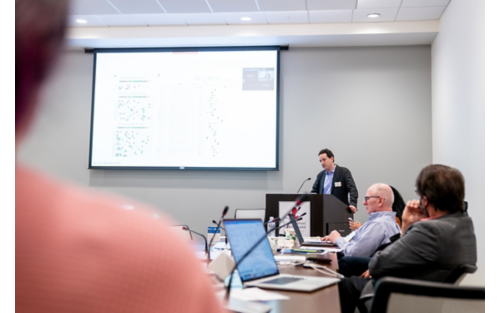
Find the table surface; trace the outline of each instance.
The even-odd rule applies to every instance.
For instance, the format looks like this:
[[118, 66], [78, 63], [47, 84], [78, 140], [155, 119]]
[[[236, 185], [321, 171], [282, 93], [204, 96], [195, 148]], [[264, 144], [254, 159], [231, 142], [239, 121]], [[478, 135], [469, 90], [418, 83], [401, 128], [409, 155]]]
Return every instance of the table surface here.
[[[318, 312], [341, 313], [340, 301], [339, 297], [338, 284], [337, 284], [312, 292], [300, 292], [276, 290], [269, 290], [267, 291], [276, 292], [287, 296], [291, 299], [285, 300], [262, 301], [272, 307], [271, 313], [292, 313], [296, 312], [303, 313], [314, 313]], [[287, 274], [310, 276], [326, 277], [330, 277], [310, 268], [305, 268], [301, 266], [286, 266], [279, 268], [280, 273]], [[336, 253], [333, 252], [328, 254], [332, 260], [332, 264], [319, 264], [329, 268], [335, 271], [338, 271], [338, 263]], [[199, 257], [204, 262], [206, 262], [206, 257]], [[203, 248], [198, 247], [198, 250]]]
[[[272, 307], [271, 313], [292, 313], [296, 312], [305, 313], [303, 312], [311, 313], [322, 312], [337, 313], [341, 312], [339, 296], [338, 285], [336, 284], [310, 293], [306, 292], [300, 292], [276, 290], [270, 290], [268, 291], [280, 293], [291, 298], [288, 300], [281, 300], [265, 301], [262, 303], [265, 303]], [[330, 277], [310, 268], [304, 268], [301, 266], [287, 266], [279, 269], [281, 273], [288, 274], [309, 276]], [[336, 271], [338, 270], [338, 264], [335, 252], [328, 255], [332, 258], [332, 263], [325, 266]]]

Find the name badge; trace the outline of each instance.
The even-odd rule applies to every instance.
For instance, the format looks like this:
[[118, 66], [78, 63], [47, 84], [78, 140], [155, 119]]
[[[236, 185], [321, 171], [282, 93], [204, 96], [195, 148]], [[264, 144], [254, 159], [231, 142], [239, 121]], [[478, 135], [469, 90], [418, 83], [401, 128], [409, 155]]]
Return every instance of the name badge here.
[[342, 183], [340, 182], [335, 182], [334, 186], [335, 184], [335, 187], [341, 187], [342, 185]]

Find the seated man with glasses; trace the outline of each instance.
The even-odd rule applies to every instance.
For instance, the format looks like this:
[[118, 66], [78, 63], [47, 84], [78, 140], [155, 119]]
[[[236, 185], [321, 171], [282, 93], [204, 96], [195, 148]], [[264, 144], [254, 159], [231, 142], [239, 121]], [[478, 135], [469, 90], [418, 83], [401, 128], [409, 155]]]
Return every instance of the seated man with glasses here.
[[409, 201], [404, 209], [402, 217], [402, 237], [382, 251], [376, 252], [369, 262], [369, 272], [360, 277], [351, 277], [342, 279], [339, 285], [342, 313], [349, 313], [355, 310], [360, 294], [368, 294], [372, 292], [374, 282], [367, 278], [378, 279], [387, 276], [415, 279], [438, 282], [444, 282], [456, 267], [463, 265], [475, 265], [477, 260], [476, 249], [476, 242], [472, 220], [465, 213], [465, 204], [464, 200], [465, 190], [464, 178], [459, 170], [443, 165], [430, 165], [422, 169], [416, 180], [416, 186], [420, 199]]
[[349, 243], [341, 236], [339, 232], [335, 230], [329, 235], [322, 238], [323, 242], [327, 240], [336, 244], [341, 249], [344, 256], [369, 257], [373, 255], [379, 246], [390, 243], [390, 238], [395, 235], [400, 234], [400, 229], [395, 220], [396, 212], [392, 212], [392, 205], [394, 200], [394, 196], [392, 190], [389, 185], [379, 183], [371, 186], [368, 190], [363, 202], [369, 215], [369, 220], [359, 228]]

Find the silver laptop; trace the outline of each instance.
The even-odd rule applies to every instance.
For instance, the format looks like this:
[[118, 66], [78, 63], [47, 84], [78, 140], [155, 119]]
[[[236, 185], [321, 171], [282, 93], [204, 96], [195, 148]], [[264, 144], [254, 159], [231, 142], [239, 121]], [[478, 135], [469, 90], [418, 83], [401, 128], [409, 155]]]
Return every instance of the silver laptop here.
[[[341, 279], [335, 278], [304, 276], [280, 274], [270, 246], [269, 241], [265, 238], [237, 267], [243, 286], [253, 286], [268, 289], [288, 290], [293, 291], [311, 292], [338, 283]], [[224, 219], [224, 226], [232, 251], [236, 264], [242, 257], [265, 233], [263, 222], [259, 219]]]
[[330, 247], [335, 247], [337, 246], [333, 243], [329, 241], [305, 241], [302, 235], [299, 227], [293, 215], [291, 214], [290, 213], [289, 217], [293, 227], [297, 236], [297, 238], [301, 246], [305, 246], [305, 247], [309, 246]]

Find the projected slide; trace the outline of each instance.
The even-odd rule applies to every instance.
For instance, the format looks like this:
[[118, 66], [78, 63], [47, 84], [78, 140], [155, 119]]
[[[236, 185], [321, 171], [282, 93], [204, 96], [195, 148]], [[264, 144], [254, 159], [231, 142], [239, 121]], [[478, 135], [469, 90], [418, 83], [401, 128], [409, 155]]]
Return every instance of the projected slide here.
[[209, 51], [187, 52], [138, 52], [96, 53], [90, 167], [167, 168], [187, 169], [192, 168], [277, 169], [277, 100], [278, 50], [265, 51]]

